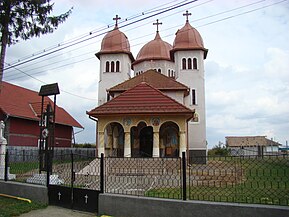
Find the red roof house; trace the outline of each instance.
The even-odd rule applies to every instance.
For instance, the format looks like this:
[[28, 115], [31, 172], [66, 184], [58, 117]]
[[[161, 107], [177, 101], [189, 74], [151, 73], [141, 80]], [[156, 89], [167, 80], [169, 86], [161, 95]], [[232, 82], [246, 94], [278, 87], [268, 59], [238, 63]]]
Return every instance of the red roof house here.
[[[5, 135], [9, 146], [32, 146], [37, 147], [40, 132], [39, 123], [41, 112], [41, 96], [39, 96], [37, 92], [21, 87], [6, 82], [2, 82], [0, 96], [0, 120], [4, 121], [6, 126]], [[60, 107], [56, 106], [56, 123], [55, 127], [56, 147], [71, 147], [72, 141], [73, 127], [84, 128], [66, 111]], [[45, 97], [44, 101], [45, 105], [44, 108], [49, 103], [53, 108], [53, 101], [49, 97]]]

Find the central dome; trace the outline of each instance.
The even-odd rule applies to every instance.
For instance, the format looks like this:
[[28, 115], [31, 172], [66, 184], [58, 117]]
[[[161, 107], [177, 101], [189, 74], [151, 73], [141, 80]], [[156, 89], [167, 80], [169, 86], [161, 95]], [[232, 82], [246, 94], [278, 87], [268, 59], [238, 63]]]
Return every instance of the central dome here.
[[117, 26], [113, 29], [113, 30], [107, 33], [103, 39], [101, 45], [101, 50], [95, 55], [99, 58], [100, 55], [103, 54], [109, 54], [124, 53], [128, 54], [133, 60], [133, 57], [130, 51], [130, 45], [127, 37], [124, 33], [119, 30]]
[[172, 46], [168, 43], [162, 40], [158, 32], [157, 32], [155, 37], [154, 40], [151, 41], [144, 45], [139, 52], [136, 58], [136, 60], [133, 64], [133, 65], [147, 60], [147, 61], [154, 60], [166, 60], [171, 61], [170, 56], [170, 51], [172, 48]]

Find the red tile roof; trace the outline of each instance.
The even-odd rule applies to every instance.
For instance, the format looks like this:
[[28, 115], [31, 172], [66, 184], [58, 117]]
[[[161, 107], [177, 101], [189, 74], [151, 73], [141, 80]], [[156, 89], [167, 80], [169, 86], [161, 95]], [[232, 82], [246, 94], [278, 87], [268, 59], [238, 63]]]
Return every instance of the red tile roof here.
[[[10, 116], [34, 120], [38, 121], [41, 113], [41, 96], [39, 96], [37, 92], [21, 87], [8, 83], [3, 81], [1, 86], [0, 99], [0, 109], [6, 114]], [[60, 107], [56, 106], [56, 123], [76, 127], [83, 128], [70, 114]], [[49, 98], [45, 96], [45, 104], [49, 103], [53, 106], [53, 101]]]
[[131, 88], [142, 82], [145, 82], [149, 84], [155, 88], [159, 90], [183, 90], [187, 95], [189, 92], [189, 87], [186, 86], [175, 80], [155, 71], [156, 70], [149, 70], [145, 72], [128, 80], [121, 83], [113, 87], [108, 90], [110, 93], [115, 92], [122, 92]]
[[194, 112], [182, 104], [171, 98], [155, 88], [145, 82], [141, 82], [141, 83], [130, 89], [102, 105], [93, 109], [86, 114], [96, 117], [104, 115], [139, 114], [137, 115], [158, 114], [175, 114], [187, 115], [192, 116]]

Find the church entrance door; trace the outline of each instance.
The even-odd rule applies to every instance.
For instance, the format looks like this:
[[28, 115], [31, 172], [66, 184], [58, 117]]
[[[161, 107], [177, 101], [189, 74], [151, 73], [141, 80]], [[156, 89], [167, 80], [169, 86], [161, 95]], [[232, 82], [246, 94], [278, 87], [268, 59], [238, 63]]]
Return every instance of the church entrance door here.
[[140, 144], [140, 156], [143, 157], [152, 157], [153, 143], [153, 128], [151, 127], [144, 127], [140, 132], [139, 136]]

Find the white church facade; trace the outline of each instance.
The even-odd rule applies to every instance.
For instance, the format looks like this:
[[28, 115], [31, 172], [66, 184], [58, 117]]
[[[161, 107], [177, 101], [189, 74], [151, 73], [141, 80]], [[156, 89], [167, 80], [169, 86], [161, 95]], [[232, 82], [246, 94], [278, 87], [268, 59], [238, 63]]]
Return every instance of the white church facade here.
[[130, 157], [180, 157], [182, 152], [186, 152], [189, 159], [207, 155], [206, 133], [204, 62], [208, 51], [205, 47], [201, 36], [197, 30], [190, 25], [188, 18], [190, 14], [186, 11], [186, 24], [176, 32], [176, 36], [172, 45], [162, 40], [158, 30], [159, 22], [154, 23], [157, 27], [155, 38], [143, 46], [135, 59], [130, 50], [129, 41], [125, 34], [119, 30], [117, 25], [118, 17], [114, 18], [116, 22], [115, 28], [104, 36], [102, 41], [101, 49], [96, 55], [100, 62], [100, 74], [98, 98], [98, 106], [86, 113], [97, 121], [97, 147], [98, 155], [103, 153], [107, 156]]

